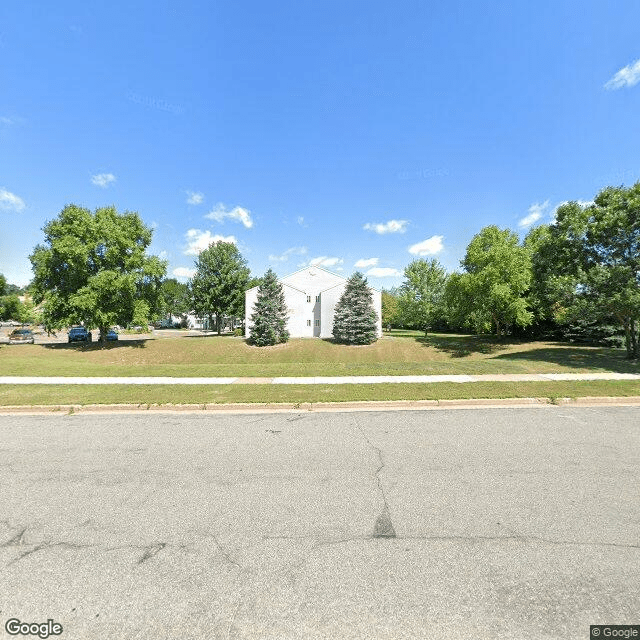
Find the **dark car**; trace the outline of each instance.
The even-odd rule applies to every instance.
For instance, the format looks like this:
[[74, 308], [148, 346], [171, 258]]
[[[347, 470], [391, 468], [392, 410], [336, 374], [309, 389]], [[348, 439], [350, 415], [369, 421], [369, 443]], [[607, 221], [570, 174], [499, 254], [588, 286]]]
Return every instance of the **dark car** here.
[[91, 332], [88, 332], [85, 327], [74, 327], [69, 330], [68, 337], [68, 343], [79, 341], [90, 342], [92, 341], [92, 336]]
[[9, 339], [9, 344], [34, 344], [34, 336], [33, 332], [29, 329], [16, 329], [10, 334]]

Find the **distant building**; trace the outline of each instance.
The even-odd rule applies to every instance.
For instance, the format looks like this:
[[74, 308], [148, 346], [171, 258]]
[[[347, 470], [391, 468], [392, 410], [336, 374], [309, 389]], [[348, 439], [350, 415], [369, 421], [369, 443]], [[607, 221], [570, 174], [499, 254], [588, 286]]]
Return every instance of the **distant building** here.
[[[289, 317], [287, 326], [291, 337], [313, 337], [328, 338], [332, 337], [335, 306], [344, 292], [347, 281], [344, 277], [337, 275], [319, 267], [312, 266], [300, 270], [281, 279]], [[251, 317], [257, 297], [258, 286], [245, 292], [245, 316], [246, 338], [251, 336]], [[377, 327], [378, 337], [382, 336], [381, 311], [381, 291], [370, 287], [372, 293], [373, 305], [377, 315]]]

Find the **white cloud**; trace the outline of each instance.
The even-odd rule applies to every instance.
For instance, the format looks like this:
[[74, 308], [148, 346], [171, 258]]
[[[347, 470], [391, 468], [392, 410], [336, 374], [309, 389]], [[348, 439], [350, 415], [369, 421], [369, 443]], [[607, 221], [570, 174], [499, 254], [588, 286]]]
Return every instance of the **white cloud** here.
[[443, 250], [443, 240], [444, 236], [436, 235], [433, 236], [408, 248], [409, 253], [422, 256], [429, 255], [434, 255]]
[[185, 191], [188, 194], [187, 203], [191, 205], [198, 205], [202, 203], [204, 199], [204, 194], [200, 192]]
[[393, 219], [383, 223], [366, 223], [363, 227], [363, 229], [371, 231], [381, 235], [389, 233], [405, 233], [408, 221], [404, 220], [397, 220]]
[[366, 272], [366, 276], [379, 277], [393, 277], [402, 276], [403, 272], [398, 270], [394, 268], [388, 268], [374, 267]]
[[545, 215], [546, 212], [548, 212], [550, 205], [550, 201], [546, 200], [545, 202], [541, 203], [535, 203], [530, 206], [528, 210], [528, 215], [523, 218], [519, 221], [519, 227], [528, 227], [536, 222]]
[[0, 188], [0, 209], [7, 210], [12, 210], [18, 212], [23, 211], [26, 205], [23, 200], [18, 196], [14, 194], [3, 188]]
[[323, 266], [328, 267], [338, 265], [344, 263], [343, 259], [336, 257], [331, 257], [321, 256], [313, 259], [309, 261], [309, 266]]
[[302, 216], [298, 216], [296, 220], [297, 224], [304, 227], [309, 226], [304, 224], [304, 217]]
[[184, 267], [178, 267], [173, 270], [172, 274], [179, 278], [183, 278], [187, 279], [192, 278], [195, 274], [195, 269]]
[[372, 267], [378, 264], [379, 259], [377, 258], [371, 258], [367, 259], [361, 259], [356, 262], [354, 266], [357, 268], [361, 268]]
[[210, 231], [202, 231], [198, 229], [189, 229], [186, 234], [186, 238], [188, 242], [188, 246], [183, 253], [186, 255], [198, 255], [212, 244], [219, 242], [229, 242], [237, 245], [237, 239], [233, 236], [229, 236], [225, 237], [220, 235], [212, 235]]
[[116, 181], [116, 177], [110, 173], [103, 173], [101, 174], [97, 174], [92, 176], [91, 181], [93, 184], [102, 188], [107, 188], [109, 184]]
[[295, 255], [304, 255], [308, 252], [306, 247], [293, 247], [288, 249], [279, 255], [269, 255], [268, 259], [272, 262], [284, 262], [288, 260], [290, 256]]
[[226, 218], [240, 222], [247, 228], [251, 228], [253, 226], [253, 222], [251, 218], [250, 211], [242, 207], [236, 207], [228, 211], [223, 204], [219, 203], [214, 209], [205, 216], [205, 218], [221, 222]]
[[632, 87], [640, 82], [640, 59], [619, 70], [604, 86], [605, 89], [614, 90], [626, 87]]

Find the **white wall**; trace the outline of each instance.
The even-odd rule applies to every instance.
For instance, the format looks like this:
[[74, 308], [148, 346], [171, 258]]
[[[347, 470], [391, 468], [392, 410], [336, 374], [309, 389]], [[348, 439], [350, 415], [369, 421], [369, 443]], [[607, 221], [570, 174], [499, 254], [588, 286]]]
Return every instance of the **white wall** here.
[[[332, 338], [333, 318], [336, 305], [346, 286], [346, 279], [319, 268], [309, 267], [281, 279], [289, 316], [287, 326], [291, 337], [311, 337]], [[245, 295], [245, 324], [247, 337], [251, 336], [251, 324], [250, 320], [257, 297], [257, 287], [247, 291]], [[381, 292], [371, 288], [374, 307], [378, 317], [377, 327], [378, 337], [382, 336], [381, 311]], [[320, 320], [321, 326], [315, 327], [315, 320]], [[307, 326], [307, 320], [311, 320], [311, 326]], [[316, 301], [316, 296], [320, 296], [320, 301]], [[312, 301], [307, 302], [308, 295]]]

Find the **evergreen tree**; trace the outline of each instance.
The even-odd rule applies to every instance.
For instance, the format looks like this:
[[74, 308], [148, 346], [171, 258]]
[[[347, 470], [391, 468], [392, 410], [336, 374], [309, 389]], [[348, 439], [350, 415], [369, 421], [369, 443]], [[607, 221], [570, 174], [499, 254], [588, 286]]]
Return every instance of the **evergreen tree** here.
[[283, 288], [275, 273], [270, 269], [268, 269], [258, 289], [257, 298], [251, 318], [252, 325], [250, 342], [258, 346], [268, 346], [286, 342], [290, 336], [286, 327], [288, 317]]
[[345, 290], [335, 308], [333, 334], [337, 343], [362, 345], [374, 343], [377, 339], [377, 315], [373, 305], [372, 295], [366, 279], [362, 273], [356, 271], [348, 280]]

